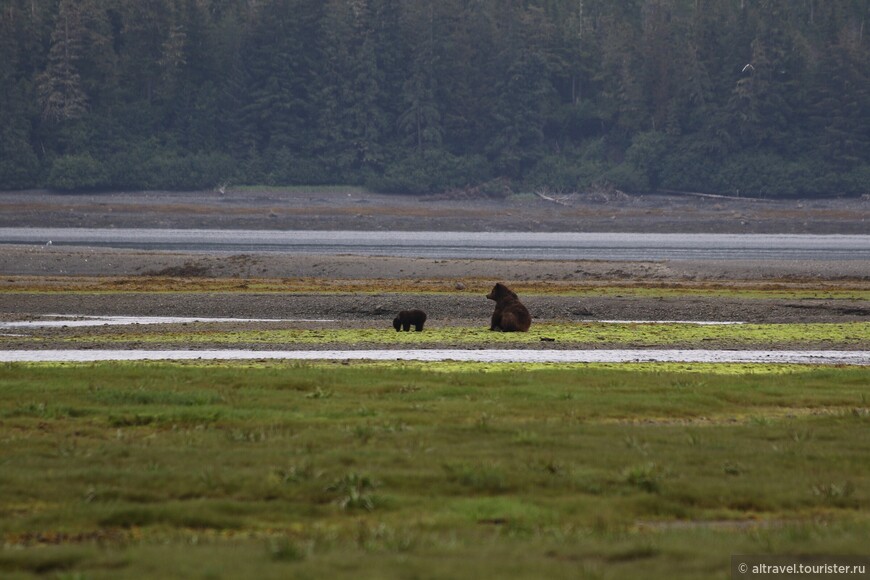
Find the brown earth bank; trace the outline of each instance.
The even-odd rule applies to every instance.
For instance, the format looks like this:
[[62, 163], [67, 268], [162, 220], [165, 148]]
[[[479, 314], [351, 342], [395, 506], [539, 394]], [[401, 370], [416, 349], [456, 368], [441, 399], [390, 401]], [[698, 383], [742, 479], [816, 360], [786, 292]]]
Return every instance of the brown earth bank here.
[[773, 200], [717, 196], [660, 194], [630, 195], [615, 190], [578, 194], [538, 192], [549, 200], [532, 193], [496, 198], [466, 195], [460, 192], [426, 196], [388, 195], [371, 193], [357, 188], [308, 188], [304, 187], [190, 192], [122, 192], [91, 194], [61, 194], [43, 191], [0, 192], [0, 227], [120, 227], [316, 230], [379, 230], [592, 232], [793, 233], [835, 234], [866, 233], [870, 230], [870, 197]]
[[[451, 294], [365, 293], [288, 294], [272, 293], [180, 293], [176, 292], [84, 294], [72, 293], [0, 293], [0, 319], [32, 319], [54, 314], [89, 316], [153, 316], [325, 320], [351, 323], [356, 326], [390, 327], [393, 318], [400, 310], [419, 308], [427, 312], [430, 325], [487, 325], [493, 306], [484, 295], [458, 291]], [[520, 295], [537, 322], [576, 322], [606, 320], [670, 321], [722, 321], [757, 323], [836, 322], [870, 321], [870, 302], [862, 300], [834, 299], [760, 299], [693, 296], [658, 297], [608, 296]]]

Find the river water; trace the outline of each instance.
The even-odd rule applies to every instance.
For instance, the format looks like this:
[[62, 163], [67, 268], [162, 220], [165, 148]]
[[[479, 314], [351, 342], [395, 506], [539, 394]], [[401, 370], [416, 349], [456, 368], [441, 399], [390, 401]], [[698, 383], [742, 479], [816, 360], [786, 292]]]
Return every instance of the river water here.
[[870, 351], [826, 351], [714, 350], [641, 350], [541, 350], [485, 349], [476, 350], [442, 349], [386, 350], [299, 350], [271, 351], [231, 350], [18, 350], [0, 351], [0, 362], [78, 362], [188, 360], [322, 360], [422, 361], [499, 362], [540, 363], [618, 363], [641, 362], [718, 363], [766, 363], [870, 365]]
[[160, 250], [250, 252], [272, 251], [289, 253], [370, 255], [442, 259], [459, 258], [579, 260], [679, 260], [698, 259], [841, 260], [870, 260], [870, 235], [746, 234], [574, 233], [488, 232], [424, 232], [242, 230], [82, 228], [0, 228], [0, 243], [42, 245], [51, 244]]

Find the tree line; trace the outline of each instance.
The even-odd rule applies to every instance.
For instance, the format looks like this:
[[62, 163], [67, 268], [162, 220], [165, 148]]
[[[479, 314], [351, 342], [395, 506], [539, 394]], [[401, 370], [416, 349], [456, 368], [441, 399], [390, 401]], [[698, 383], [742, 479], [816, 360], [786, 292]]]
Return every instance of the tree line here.
[[0, 189], [47, 187], [62, 190], [141, 189], [200, 189], [223, 183], [273, 184], [361, 184], [380, 191], [422, 193], [474, 186], [481, 192], [506, 181], [516, 187], [576, 191], [607, 185], [628, 191], [685, 190], [754, 196], [865, 194], [870, 188], [870, 31], [866, 31], [868, 0], [4, 0], [0, 4]]

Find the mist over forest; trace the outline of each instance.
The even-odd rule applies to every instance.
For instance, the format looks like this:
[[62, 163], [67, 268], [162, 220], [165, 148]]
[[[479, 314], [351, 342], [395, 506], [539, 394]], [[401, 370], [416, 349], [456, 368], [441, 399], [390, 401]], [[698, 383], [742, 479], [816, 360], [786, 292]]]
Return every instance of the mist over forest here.
[[424, 193], [473, 187], [482, 194], [505, 190], [581, 191], [602, 186], [638, 193], [675, 190], [767, 197], [860, 195], [870, 192], [870, 4], [867, 0], [3, 0], [0, 4], [0, 189], [49, 188], [59, 190], [203, 189], [223, 184], [293, 185], [350, 184], [385, 192]]

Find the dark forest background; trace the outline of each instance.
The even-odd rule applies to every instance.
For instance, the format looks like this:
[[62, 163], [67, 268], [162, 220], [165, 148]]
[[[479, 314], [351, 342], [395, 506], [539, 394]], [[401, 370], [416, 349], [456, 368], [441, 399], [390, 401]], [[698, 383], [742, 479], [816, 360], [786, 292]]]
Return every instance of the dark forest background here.
[[863, 0], [0, 0], [0, 189], [199, 189], [222, 184], [360, 184], [380, 191], [421, 193], [469, 186], [539, 188], [572, 192], [605, 185], [636, 192], [670, 189], [758, 196], [865, 194], [870, 190], [870, 2]]

